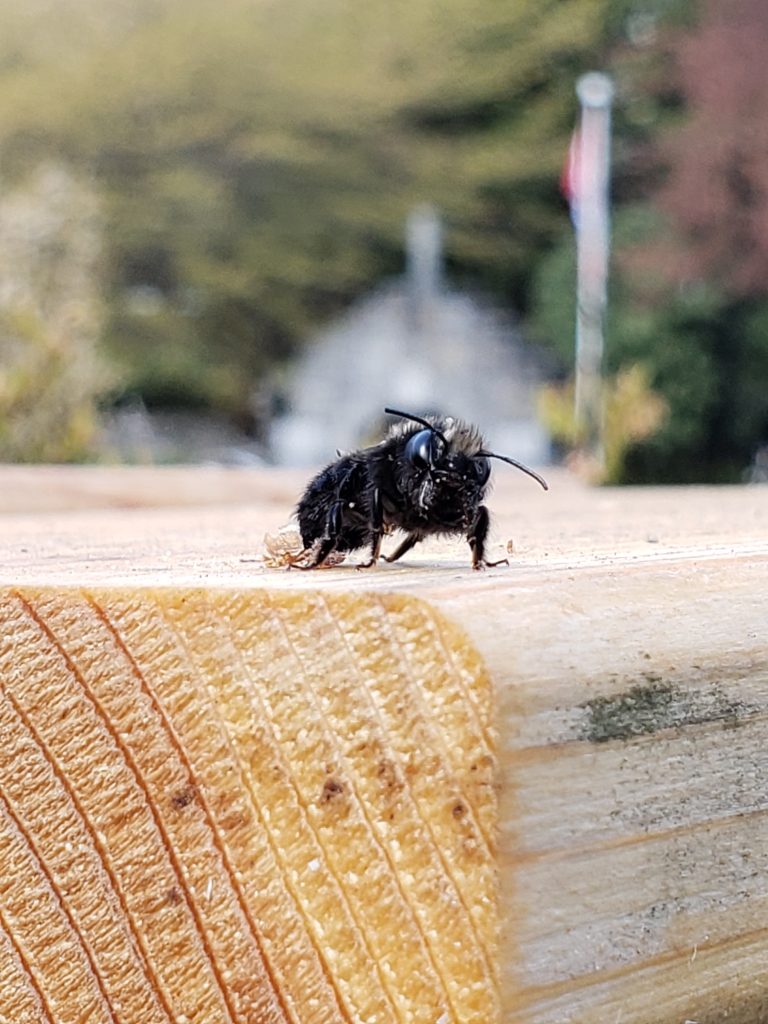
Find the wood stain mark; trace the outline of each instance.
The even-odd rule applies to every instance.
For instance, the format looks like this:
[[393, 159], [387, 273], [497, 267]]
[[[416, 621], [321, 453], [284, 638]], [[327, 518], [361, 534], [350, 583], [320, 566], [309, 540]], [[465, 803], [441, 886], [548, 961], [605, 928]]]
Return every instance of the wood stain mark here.
[[190, 784], [175, 792], [171, 797], [170, 801], [174, 809], [181, 810], [187, 807], [196, 799], [198, 792], [196, 785]]
[[325, 780], [322, 789], [320, 799], [320, 804], [326, 804], [332, 801], [337, 801], [342, 798], [345, 792], [345, 784], [335, 776], [331, 776]]
[[714, 722], [720, 723], [726, 728], [735, 728], [759, 709], [744, 702], [727, 697], [718, 687], [710, 687], [705, 694], [686, 690], [649, 672], [643, 681], [618, 694], [593, 698], [578, 706], [586, 712], [587, 717], [579, 738], [598, 744], [614, 741], [625, 741], [667, 730]]

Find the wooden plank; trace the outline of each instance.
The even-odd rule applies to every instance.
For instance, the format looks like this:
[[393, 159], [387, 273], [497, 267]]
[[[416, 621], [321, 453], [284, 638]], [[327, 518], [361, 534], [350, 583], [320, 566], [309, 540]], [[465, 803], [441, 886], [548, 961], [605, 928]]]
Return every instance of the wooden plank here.
[[[766, 715], [768, 659], [764, 622], [768, 566], [765, 557], [743, 565], [731, 559], [617, 566], [608, 574], [592, 570], [560, 581], [557, 594], [541, 589], [525, 594], [525, 646], [505, 668], [484, 637], [478, 643], [494, 676], [511, 680], [502, 693], [504, 800], [501, 818], [508, 830], [503, 845], [508, 898], [507, 917], [517, 952], [507, 980], [508, 1007], [514, 1021], [586, 1020], [677, 1021], [755, 1020], [761, 985], [749, 986], [755, 956], [749, 952], [762, 928], [768, 841], [765, 825]], [[752, 994], [739, 1011], [730, 994], [737, 988]], [[488, 628], [474, 619], [473, 635]]]
[[[283, 475], [251, 505], [4, 515], [1, 553], [0, 744], [0, 1018], [16, 1021], [336, 1021], [676, 1024], [683, 1021], [753, 1023], [767, 1014], [766, 987], [768, 660], [765, 625], [768, 584], [768, 490], [755, 487], [590, 491], [556, 474], [550, 496], [504, 481], [494, 495], [496, 549], [515, 543], [511, 567], [472, 574], [464, 545], [430, 544], [404, 563], [363, 574], [348, 566], [316, 573], [268, 571], [257, 562], [262, 533], [281, 524], [302, 478]], [[502, 1011], [494, 994], [497, 868], [503, 887]]]
[[0, 464], [0, 513], [25, 513], [97, 508], [129, 509], [257, 502], [263, 505], [275, 502], [285, 507], [290, 504], [296, 484], [296, 473], [270, 468], [217, 466], [122, 466], [62, 465], [41, 466]]

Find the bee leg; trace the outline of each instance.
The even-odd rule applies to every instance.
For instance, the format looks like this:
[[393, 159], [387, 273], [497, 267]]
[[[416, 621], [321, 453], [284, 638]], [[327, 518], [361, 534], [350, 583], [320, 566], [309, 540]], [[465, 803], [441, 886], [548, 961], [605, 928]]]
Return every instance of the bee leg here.
[[372, 543], [371, 554], [370, 558], [365, 562], [357, 564], [356, 569], [363, 569], [370, 568], [376, 565], [379, 559], [381, 547], [382, 535], [380, 534], [374, 536]]
[[333, 539], [327, 539], [322, 541], [318, 549], [312, 562], [307, 564], [301, 564], [295, 563], [298, 568], [305, 571], [310, 570], [325, 568], [323, 564], [328, 556], [334, 549], [334, 543]]
[[306, 570], [321, 568], [324, 561], [335, 548], [337, 539], [342, 527], [342, 515], [343, 503], [339, 499], [331, 506], [326, 520], [324, 533], [313, 559], [311, 563], [297, 567]]
[[357, 564], [358, 569], [370, 568], [376, 565], [380, 556], [381, 546], [384, 529], [383, 526], [383, 509], [379, 489], [375, 488], [372, 493], [371, 502], [371, 554], [369, 560], [363, 563]]
[[487, 567], [491, 567], [501, 564], [509, 564], [507, 558], [492, 562], [487, 561], [484, 556], [486, 540], [489, 528], [490, 518], [487, 508], [481, 504], [473, 525], [467, 536], [468, 541], [472, 554], [472, 567], [475, 571]]
[[410, 550], [421, 540], [421, 536], [417, 533], [410, 533], [405, 539], [390, 556], [382, 556], [384, 560], [390, 563], [395, 562]]
[[295, 567], [303, 568], [302, 562], [311, 554], [311, 548], [304, 548], [300, 551], [286, 554], [285, 559], [285, 563], [288, 569]]

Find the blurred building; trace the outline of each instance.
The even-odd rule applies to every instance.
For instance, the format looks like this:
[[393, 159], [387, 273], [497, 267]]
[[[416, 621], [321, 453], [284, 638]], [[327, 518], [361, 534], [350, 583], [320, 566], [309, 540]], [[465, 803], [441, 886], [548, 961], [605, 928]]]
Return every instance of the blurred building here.
[[347, 450], [379, 438], [385, 405], [420, 414], [436, 412], [460, 416], [480, 425], [493, 449], [537, 465], [548, 462], [551, 442], [535, 416], [535, 392], [546, 376], [542, 356], [524, 342], [513, 318], [487, 301], [450, 287], [444, 280], [440, 223], [433, 209], [426, 207], [414, 211], [407, 224], [407, 273], [359, 300], [339, 319], [309, 341], [289, 386], [286, 415], [274, 422], [271, 438], [272, 453], [278, 464], [309, 465], [331, 460], [337, 449]]

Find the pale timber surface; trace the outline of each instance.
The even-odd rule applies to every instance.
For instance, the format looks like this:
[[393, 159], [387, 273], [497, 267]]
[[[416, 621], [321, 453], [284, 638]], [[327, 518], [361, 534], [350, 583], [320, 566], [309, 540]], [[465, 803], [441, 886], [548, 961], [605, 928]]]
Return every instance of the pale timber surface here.
[[[304, 477], [258, 470], [225, 471], [224, 494], [216, 494], [219, 471], [107, 470], [49, 471], [0, 470], [2, 619], [3, 765], [0, 771], [0, 994], [0, 1020], [149, 1022], [374, 1021], [493, 1024], [494, 865], [503, 881], [502, 1019], [511, 1024], [717, 1024], [761, 1024], [768, 1011], [768, 487], [590, 490], [555, 472], [547, 495], [523, 477], [495, 475], [493, 558], [512, 540], [511, 565], [473, 574], [465, 544], [441, 542], [415, 549], [404, 563], [359, 573], [351, 564], [318, 573], [267, 570], [258, 562], [263, 534], [287, 521]], [[499, 763], [501, 851], [496, 854], [494, 762]]]

